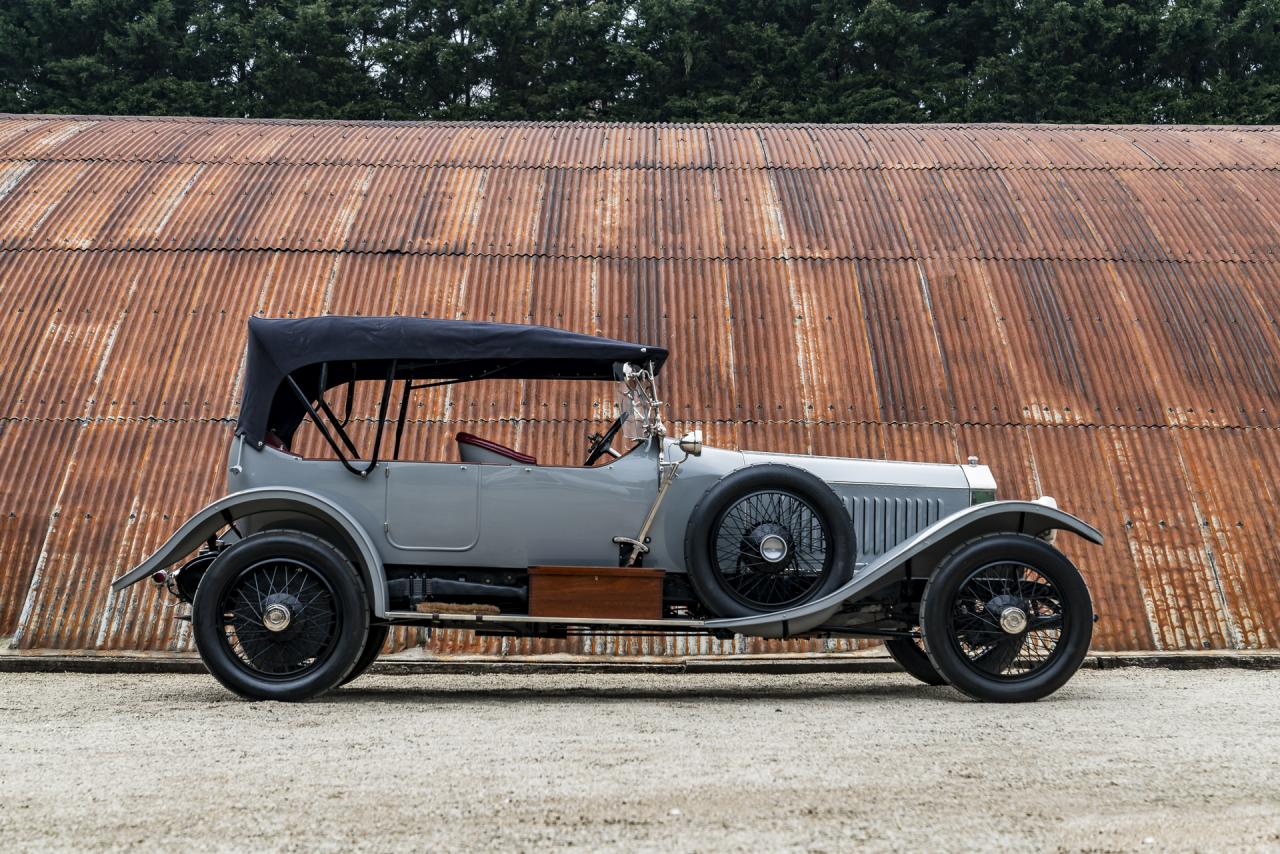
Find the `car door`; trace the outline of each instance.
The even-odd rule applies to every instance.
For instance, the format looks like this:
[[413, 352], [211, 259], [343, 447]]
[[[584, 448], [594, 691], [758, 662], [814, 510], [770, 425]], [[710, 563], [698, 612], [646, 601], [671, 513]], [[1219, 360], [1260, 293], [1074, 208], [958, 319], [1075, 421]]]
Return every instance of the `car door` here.
[[386, 486], [385, 535], [390, 545], [397, 549], [432, 552], [466, 552], [474, 548], [478, 541], [481, 528], [479, 492], [481, 466], [468, 463], [422, 462], [391, 462], [382, 464]]
[[657, 454], [640, 449], [611, 463], [593, 468], [565, 466], [483, 466], [481, 497], [483, 524], [476, 555], [497, 566], [560, 565], [616, 565], [619, 547], [611, 541], [614, 536], [635, 536], [656, 495], [658, 480]]

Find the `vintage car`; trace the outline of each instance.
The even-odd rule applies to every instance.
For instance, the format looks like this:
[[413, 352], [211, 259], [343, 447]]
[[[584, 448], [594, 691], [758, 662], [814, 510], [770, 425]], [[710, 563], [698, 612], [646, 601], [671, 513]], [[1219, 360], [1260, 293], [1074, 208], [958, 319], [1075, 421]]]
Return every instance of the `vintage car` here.
[[[1094, 617], [1088, 588], [1074, 565], [1050, 543], [1060, 529], [1101, 544], [1099, 531], [1057, 508], [1052, 499], [997, 500], [993, 474], [973, 457], [964, 465], [835, 458], [704, 447], [700, 430], [669, 438], [657, 389], [666, 349], [538, 326], [414, 318], [324, 317], [249, 320], [240, 414], [227, 461], [228, 494], [193, 515], [157, 552], [112, 584], [116, 592], [149, 577], [189, 606], [195, 643], [207, 668], [227, 688], [247, 698], [301, 701], [357, 678], [381, 652], [391, 626], [466, 628], [479, 634], [562, 637], [588, 632], [740, 634], [770, 638], [851, 637], [880, 639], [908, 673], [929, 684], [950, 684], [971, 697], [993, 701], [1038, 700], [1066, 683], [1089, 648]], [[419, 395], [434, 387], [458, 399], [477, 383], [540, 380], [615, 383], [618, 402], [579, 417], [608, 428], [592, 435], [581, 465], [548, 465], [488, 438], [458, 432], [455, 460], [402, 458], [406, 423]], [[309, 459], [292, 450], [304, 425], [327, 452]], [[352, 418], [356, 399], [364, 400], [367, 416]]]

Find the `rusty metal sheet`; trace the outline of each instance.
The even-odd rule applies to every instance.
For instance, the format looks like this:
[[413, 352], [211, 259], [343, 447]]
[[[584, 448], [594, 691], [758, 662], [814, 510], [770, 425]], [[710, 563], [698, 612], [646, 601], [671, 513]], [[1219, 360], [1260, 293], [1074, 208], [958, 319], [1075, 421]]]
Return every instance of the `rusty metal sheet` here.
[[652, 168], [663, 164], [663, 153], [660, 149], [660, 140], [657, 128], [652, 124], [637, 123], [623, 125], [611, 124], [603, 126], [604, 135], [601, 165], [625, 168]]
[[[385, 230], [391, 234], [403, 233], [406, 251], [450, 254], [465, 252], [473, 233], [473, 227], [486, 200], [485, 194], [491, 170], [469, 169], [429, 170], [426, 174], [426, 181], [415, 205], [411, 219], [399, 221], [390, 210], [379, 215], [371, 209], [368, 214], [357, 217], [353, 232], [358, 234], [364, 222], [385, 220]], [[387, 180], [402, 181], [401, 175]]]
[[34, 159], [56, 157], [56, 152], [69, 141], [82, 134], [100, 129], [103, 124], [114, 124], [96, 118], [51, 116], [32, 117], [24, 116], [8, 116], [3, 118], [6, 125], [13, 121], [21, 129], [5, 142], [6, 156], [15, 159]]
[[701, 125], [678, 124], [654, 126], [657, 138], [658, 164], [674, 168], [705, 168], [711, 165], [711, 141], [706, 128]]
[[[1271, 129], [382, 123], [0, 116], [0, 466], [44, 460], [47, 476], [4, 483], [0, 629], [26, 647], [190, 650], [183, 628], [163, 618], [154, 591], [139, 587], [115, 601], [105, 581], [163, 539], [183, 516], [220, 491], [220, 465], [239, 396], [244, 317], [325, 313], [400, 314], [541, 323], [667, 345], [675, 354], [662, 386], [675, 430], [701, 426], [711, 443], [809, 453], [955, 462], [974, 452], [996, 469], [1004, 495], [1051, 494], [1109, 535], [1103, 550], [1063, 541], [1089, 577], [1100, 610], [1099, 649], [1275, 647], [1278, 615], [1272, 473], [1280, 467], [1280, 294], [1274, 265], [1280, 209], [1280, 136]], [[577, 383], [532, 382], [445, 390], [417, 399], [405, 440], [414, 455], [452, 457], [457, 429], [483, 433], [557, 463], [576, 463], [584, 432], [607, 416], [613, 390]], [[853, 642], [716, 641], [691, 637], [511, 641], [441, 631], [425, 642], [432, 653], [679, 655], [858, 648]], [[362, 393], [356, 431], [367, 436], [377, 405]], [[391, 646], [424, 642], [407, 630]]]
[[[116, 598], [108, 595], [109, 580], [157, 545], [217, 487], [213, 480], [218, 458], [230, 435], [229, 425], [168, 424], [114, 421], [90, 423], [83, 428], [73, 455], [56, 473], [59, 483], [58, 513], [44, 539], [45, 562], [37, 567], [25, 591], [23, 614], [15, 628], [14, 645], [23, 648], [172, 648], [185, 626], [172, 620], [157, 619], [158, 598], [152, 585], [138, 585]], [[165, 470], [165, 477], [149, 476], [154, 470]]]
[[1280, 137], [1275, 134], [1273, 128], [1264, 127], [1235, 128], [1229, 131], [1232, 145], [1240, 151], [1240, 159], [1248, 164], [1242, 171], [1250, 171], [1254, 168], [1273, 168], [1280, 156]]
[[1152, 161], [1120, 129], [1101, 127], [1038, 126], [1032, 125], [996, 125], [978, 127], [972, 130], [976, 145], [982, 148], [993, 165], [1009, 170], [1028, 168], [1061, 170], [1082, 169], [1154, 168]]
[[760, 137], [768, 166], [776, 168], [795, 168], [814, 169], [827, 165], [824, 161], [822, 152], [814, 136], [812, 126], [802, 125], [774, 125], [761, 128]]
[[536, 239], [537, 219], [541, 199], [548, 173], [546, 170], [494, 169], [488, 171], [484, 189], [484, 200], [469, 225], [470, 240], [467, 247], [470, 252], [488, 255], [529, 255], [533, 253]]
[[1241, 138], [1257, 132], [1239, 128], [1231, 128], [1208, 132], [1201, 128], [1189, 127], [1152, 129], [1129, 127], [1118, 131], [1161, 167], [1183, 170], [1244, 168], [1258, 165], [1248, 146], [1239, 142]]
[[920, 286], [927, 295], [936, 346], [941, 354], [940, 370], [945, 371], [946, 388], [954, 403], [954, 420], [961, 423], [997, 424], [1027, 420], [1025, 392], [1029, 378], [1022, 375], [1024, 362], [1013, 348], [1015, 340], [1020, 345], [1025, 336], [1010, 336], [1006, 327], [1020, 322], [1010, 317], [1003, 308], [988, 264], [960, 259], [929, 259], [916, 262]]
[[809, 133], [822, 166], [835, 169], [862, 168], [877, 168], [883, 166], [881, 158], [874, 152], [865, 136], [857, 126], [839, 125], [820, 125], [808, 127]]
[[537, 255], [558, 256], [595, 256], [605, 251], [604, 233], [601, 228], [602, 220], [611, 200], [606, 198], [606, 187], [611, 185], [606, 179], [611, 173], [596, 169], [557, 168], [546, 171], [536, 223], [535, 251]]
[[944, 358], [934, 331], [926, 283], [921, 279], [920, 268], [915, 261], [862, 261], [855, 265], [870, 351], [878, 402], [877, 421], [923, 422], [948, 421], [954, 419], [954, 398], [946, 372]]
[[768, 172], [770, 183], [770, 195], [776, 206], [787, 257], [798, 258], [817, 258], [848, 257], [858, 249], [848, 232], [847, 223], [834, 218], [839, 206], [833, 204], [833, 198], [838, 192], [831, 171], [816, 169], [773, 169]]
[[5, 146], [6, 151], [17, 152], [32, 150], [24, 147], [28, 144], [27, 137], [39, 133], [44, 133], [60, 118], [51, 116], [32, 115], [30, 116], [6, 116], [0, 124], [0, 144]]
[[1218, 260], [1231, 261], [1275, 261], [1280, 254], [1280, 228], [1255, 199], [1251, 186], [1257, 183], [1247, 171], [1234, 172], [1180, 170], [1176, 176], [1190, 197], [1188, 204], [1193, 207], [1203, 206], [1212, 212], [1209, 216], [1214, 226], [1212, 233], [1217, 238]]
[[917, 132], [920, 126], [908, 125], [896, 132], [889, 128], [871, 125], [858, 127], [877, 167], [891, 169], [932, 169], [941, 166], [935, 152], [925, 145]]
[[47, 419], [84, 417], [101, 410], [99, 394], [114, 345], [113, 334], [120, 324], [128, 295], [120, 289], [104, 289], [103, 268], [111, 266], [109, 257], [96, 253], [6, 253], [0, 261], [0, 273], [9, 283], [21, 283], [33, 299], [10, 314], [10, 333], [0, 339], [6, 409], [4, 417]]
[[[790, 290], [795, 296], [795, 354], [803, 378], [800, 417], [808, 421], [831, 422], [875, 422], [883, 416], [875, 369], [877, 361], [873, 327], [869, 322], [857, 262], [841, 260], [829, 261], [795, 260], [785, 264]], [[721, 418], [742, 400], [742, 394], [735, 388], [719, 410]], [[759, 372], [763, 366], [754, 363], [738, 367], [734, 372]], [[700, 357], [715, 361], [717, 348], [709, 347]], [[703, 390], [691, 387], [681, 390], [695, 396]], [[708, 406], [708, 415], [715, 410]]]
[[859, 127], [879, 163], [891, 169], [974, 168], [992, 165], [990, 159], [976, 142], [971, 130], [963, 126], [945, 125], [867, 125]]
[[859, 170], [847, 171], [841, 170], [829, 173], [834, 180], [835, 192], [831, 199], [833, 209], [828, 215], [836, 236], [835, 257], [878, 259], [900, 259], [914, 256], [903, 216], [892, 186], [883, 171]]
[[1181, 180], [1182, 174], [1196, 175], [1194, 171], [1176, 172], [1169, 170], [1134, 170], [1115, 174], [1171, 258], [1190, 261], [1211, 260], [1230, 260], [1230, 239], [1218, 226], [1218, 204], [1215, 196], [1195, 198]]
[[[1056, 261], [982, 261], [971, 268], [985, 285], [1001, 349], [989, 357], [998, 365], [1003, 361], [1004, 371], [985, 380], [980, 374], [971, 377], [964, 394], [979, 398], [976, 405], [1014, 405], [1004, 413], [1009, 420], [1030, 423], [1148, 424], [1163, 423], [1159, 398], [1152, 393], [1152, 380], [1145, 363], [1145, 342], [1137, 334], [1131, 307], [1113, 283], [1118, 274], [1107, 263]], [[989, 388], [1003, 376], [1009, 377], [1014, 400]], [[1114, 372], [1111, 365], [1128, 364], [1132, 371]]]
[[[1145, 351], [1149, 379], [1146, 385], [1157, 392], [1163, 408], [1153, 423], [1233, 425], [1276, 424], [1274, 389], [1278, 388], [1275, 359], [1280, 352], [1274, 320], [1274, 307], [1257, 300], [1243, 275], [1249, 265], [1212, 265], [1113, 263], [1115, 284], [1133, 318], [1133, 333]], [[1274, 294], [1274, 281], [1265, 288]]]
[[1028, 235], [1029, 245], [1025, 258], [1099, 259], [1106, 256], [1103, 241], [1094, 224], [1080, 206], [1078, 191], [1064, 182], [1060, 170], [1044, 169], [1001, 169], [998, 174]]
[[1280, 438], [1271, 430], [1180, 430], [1174, 434], [1186, 482], [1204, 538], [1214, 584], [1223, 600], [1229, 646], [1258, 649], [1280, 645], [1280, 548], [1274, 535], [1274, 521], [1280, 513], [1280, 495], [1273, 476], [1280, 461]]
[[1229, 618], [1193, 499], [1187, 488], [1185, 470], [1174, 434], [1170, 431], [1108, 428], [1103, 435], [1104, 450], [1116, 465], [1116, 505], [1123, 517], [1145, 607], [1154, 628], [1157, 648], [1170, 649], [1228, 648], [1234, 645]]
[[725, 258], [780, 258], [785, 252], [785, 239], [782, 233], [783, 225], [776, 196], [771, 184], [769, 173], [763, 170], [726, 169], [717, 171], [714, 178], [717, 196], [720, 201]]
[[1107, 259], [1142, 260], [1170, 260], [1170, 254], [1137, 203], [1113, 170], [1063, 170], [1059, 174], [1064, 188], [1075, 200], [1079, 212], [1088, 223], [1102, 246], [1102, 257]]
[[969, 249], [954, 254], [988, 258], [1027, 258], [1054, 254], [1057, 250], [1037, 242], [1028, 227], [1020, 209], [1010, 193], [1001, 173], [995, 170], [954, 170], [946, 174], [944, 185], [949, 198], [948, 204], [955, 208], [973, 239]]
[[711, 165], [720, 169], [751, 168], [759, 168], [769, 165], [760, 129], [751, 125], [733, 125], [715, 124], [707, 127], [709, 142]]
[[595, 186], [593, 210], [584, 212], [582, 238], [576, 242], [591, 254], [627, 258], [676, 257], [688, 258], [719, 257], [725, 252], [718, 225], [714, 178], [704, 170], [608, 170], [601, 173]]
[[[43, 420], [16, 419], [0, 421], [0, 465], [7, 474], [0, 484], [0, 581], [0, 636], [12, 637], [21, 615], [29, 606], [27, 600], [33, 576], [38, 572], [61, 572], [64, 568], [56, 561], [51, 563], [48, 548], [50, 532], [60, 519], [60, 506], [65, 494], [66, 470], [76, 455], [83, 425], [75, 419]], [[39, 476], [12, 476], [16, 472], [39, 472]]]
[[[1158, 560], [1151, 547], [1162, 539], [1135, 537], [1133, 512], [1145, 512], [1140, 500], [1122, 494], [1123, 480], [1143, 474], [1132, 469], [1167, 468], [1169, 460], [1151, 452], [1151, 445], [1125, 451], [1113, 439], [1118, 430], [1074, 427], [1034, 426], [1026, 429], [1036, 492], [1055, 497], [1063, 509], [1089, 521], [1105, 535], [1101, 548], [1067, 535], [1059, 539], [1063, 551], [1079, 566], [1089, 585], [1099, 619], [1094, 632], [1094, 648], [1113, 650], [1163, 648], [1157, 634], [1161, 629], [1150, 600], [1150, 589], [1143, 576], [1153, 574], [1152, 563]], [[1142, 527], [1140, 534], [1151, 534], [1149, 526]], [[1194, 560], [1193, 550], [1186, 555]]]
[[[906, 126], [902, 128], [913, 136], [922, 151], [939, 166], [959, 170], [985, 168], [993, 165], [988, 155], [977, 142], [978, 138], [972, 128], [962, 125], [930, 124], [932, 125]], [[900, 139], [908, 135], [900, 132], [895, 135]]]
[[912, 252], [910, 257], [932, 257], [940, 255], [963, 256], [972, 253], [978, 242], [960, 208], [952, 199], [946, 171], [933, 169], [915, 169], [911, 170], [889, 170], [884, 173], [885, 180], [891, 187]]

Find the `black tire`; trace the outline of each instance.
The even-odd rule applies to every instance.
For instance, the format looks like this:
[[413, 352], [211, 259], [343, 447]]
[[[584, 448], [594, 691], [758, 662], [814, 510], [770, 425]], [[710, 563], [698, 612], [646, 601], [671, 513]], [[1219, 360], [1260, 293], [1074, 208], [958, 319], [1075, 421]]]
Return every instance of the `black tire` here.
[[389, 625], [383, 624], [370, 624], [365, 643], [353, 669], [340, 681], [339, 686], [344, 686], [364, 674], [379, 656], [389, 633]]
[[[1092, 601], [1085, 581], [1070, 560], [1046, 542], [1026, 535], [1005, 533], [983, 536], [965, 543], [944, 558], [927, 584], [921, 602], [921, 629], [926, 651], [935, 669], [960, 691], [975, 699], [994, 702], [1026, 702], [1040, 699], [1056, 691], [1076, 673], [1090, 646], [1093, 622]], [[1006, 610], [1023, 612], [1027, 626], [1019, 632], [1004, 628], [1002, 618]], [[1018, 613], [1013, 613], [1012, 626], [1018, 623]]]
[[[838, 496], [819, 478], [794, 466], [762, 463], [730, 473], [709, 489], [692, 512], [686, 534], [686, 561], [690, 582], [703, 606], [721, 618], [773, 612], [795, 606], [830, 593], [847, 582], [853, 574], [856, 553], [853, 523]], [[779, 531], [788, 542], [782, 559], [768, 566], [758, 552], [751, 558], [747, 539], [766, 529]], [[774, 514], [770, 502], [783, 509]], [[752, 590], [753, 582], [763, 593]]]
[[891, 658], [905, 670], [908, 674], [926, 685], [935, 686], [948, 685], [947, 679], [934, 667], [927, 654], [915, 638], [890, 638], [885, 640], [884, 644]]
[[[206, 667], [223, 686], [247, 699], [297, 701], [313, 698], [337, 686], [356, 664], [369, 633], [369, 606], [364, 585], [346, 556], [331, 544], [312, 535], [294, 531], [267, 531], [245, 538], [223, 551], [205, 574], [198, 587], [192, 611], [194, 640]], [[268, 632], [266, 615], [278, 604], [288, 618], [283, 629]]]

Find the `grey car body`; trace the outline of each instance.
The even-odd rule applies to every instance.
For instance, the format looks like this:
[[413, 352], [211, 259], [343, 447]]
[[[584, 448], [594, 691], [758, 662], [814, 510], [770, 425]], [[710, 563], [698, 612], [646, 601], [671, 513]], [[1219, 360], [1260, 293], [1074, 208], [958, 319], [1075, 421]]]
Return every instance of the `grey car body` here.
[[[523, 570], [538, 565], [608, 566], [619, 561], [619, 542], [636, 537], [646, 516], [644, 564], [678, 575], [688, 570], [687, 534], [694, 509], [713, 486], [738, 471], [761, 465], [787, 466], [811, 474], [828, 486], [842, 502], [856, 536], [856, 563], [849, 581], [822, 596], [772, 612], [730, 616], [702, 615], [652, 621], [678, 631], [692, 629], [782, 637], [874, 625], [878, 617], [850, 605], [909, 577], [927, 578], [934, 565], [957, 545], [989, 533], [1014, 532], [1043, 538], [1064, 529], [1097, 543], [1103, 538], [1092, 526], [1056, 508], [1052, 500], [995, 500], [996, 484], [987, 466], [865, 460], [720, 449], [667, 437], [659, 422], [648, 423], [630, 451], [601, 466], [554, 466], [505, 462], [305, 459], [271, 446], [242, 425], [231, 444], [227, 461], [227, 494], [195, 514], [158, 550], [112, 585], [118, 591], [175, 563], [221, 531], [224, 544], [265, 530], [292, 529], [314, 533], [344, 549], [364, 579], [374, 619], [455, 625], [548, 623], [547, 619], [518, 615], [425, 614], [393, 608], [388, 591], [388, 568], [437, 567]], [[370, 354], [381, 353], [375, 319], [360, 318]], [[290, 374], [260, 354], [258, 373]], [[563, 622], [587, 625], [609, 621], [566, 618]]]

